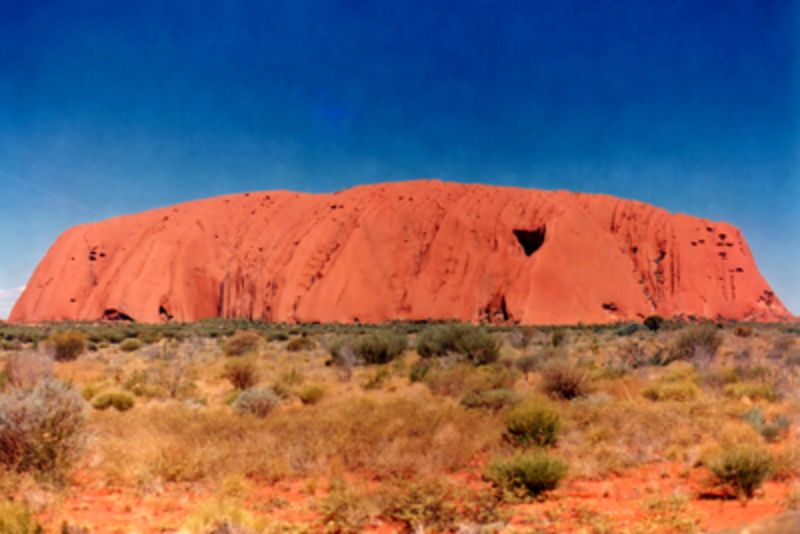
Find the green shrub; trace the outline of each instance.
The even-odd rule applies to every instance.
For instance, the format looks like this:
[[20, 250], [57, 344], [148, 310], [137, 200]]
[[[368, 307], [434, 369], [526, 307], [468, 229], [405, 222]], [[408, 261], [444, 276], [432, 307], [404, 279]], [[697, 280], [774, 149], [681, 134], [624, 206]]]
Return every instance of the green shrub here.
[[299, 391], [298, 396], [302, 403], [306, 405], [314, 405], [319, 403], [325, 395], [325, 389], [321, 386], [312, 384], [304, 387]]
[[398, 522], [404, 526], [406, 532], [448, 532], [456, 530], [458, 517], [454, 493], [452, 488], [439, 480], [431, 479], [418, 482], [410, 482], [398, 481], [383, 488], [381, 492], [382, 508], [382, 516], [392, 521]]
[[307, 336], [298, 336], [300, 337], [295, 337], [289, 340], [286, 346], [286, 349], [291, 352], [308, 351], [313, 350], [316, 346], [315, 341], [311, 338]]
[[241, 356], [247, 353], [254, 352], [258, 350], [262, 338], [256, 331], [239, 331], [225, 342], [224, 347], [224, 353], [228, 356]]
[[736, 445], [723, 451], [707, 465], [721, 484], [730, 486], [739, 498], [751, 499], [755, 492], [768, 477], [772, 471], [774, 462], [772, 457], [768, 451], [758, 446], [750, 445]]
[[125, 340], [119, 345], [119, 349], [124, 352], [132, 352], [139, 349], [144, 345], [141, 341], [137, 339], [130, 338]]
[[660, 316], [656, 315], [652, 315], [645, 318], [643, 322], [644, 326], [649, 330], [653, 332], [658, 331], [662, 326], [665, 320]]
[[568, 468], [564, 461], [553, 457], [542, 451], [533, 451], [518, 454], [505, 460], [495, 460], [490, 463], [485, 476], [497, 486], [503, 489], [521, 493], [535, 497], [545, 492], [556, 488], [566, 475]]
[[42, 526], [34, 519], [33, 515], [25, 505], [9, 501], [0, 502], [0, 533], [7, 534], [42, 534], [44, 531]]
[[391, 362], [398, 357], [406, 350], [408, 342], [406, 335], [389, 330], [382, 329], [369, 332], [358, 337], [352, 342], [352, 346], [355, 356], [361, 361], [368, 364], [383, 364]]
[[7, 394], [0, 395], [0, 464], [20, 472], [30, 471], [47, 478], [59, 480], [77, 457], [84, 443], [85, 415], [84, 408], [85, 404], [79, 393], [68, 386], [54, 379], [45, 379], [32, 388], [11, 391]]
[[501, 344], [501, 340], [483, 329], [469, 324], [460, 323], [431, 326], [425, 329], [420, 333], [417, 339], [417, 351], [422, 358], [441, 357], [451, 354], [461, 355], [475, 365], [481, 365], [491, 363], [498, 359]]
[[545, 447], [555, 445], [561, 430], [561, 416], [552, 406], [538, 402], [528, 401], [519, 404], [511, 408], [505, 416], [506, 435], [510, 441], [518, 445], [526, 446], [533, 445]]
[[92, 408], [99, 410], [105, 410], [112, 407], [121, 413], [129, 410], [135, 405], [135, 400], [133, 396], [125, 392], [115, 391], [110, 391], [99, 394], [92, 400]]
[[73, 330], [64, 330], [53, 333], [47, 340], [46, 343], [50, 348], [56, 361], [71, 361], [77, 359], [86, 349], [87, 340], [85, 334], [79, 331]]
[[251, 358], [239, 358], [226, 362], [223, 372], [223, 376], [231, 383], [234, 388], [241, 390], [245, 390], [254, 386], [258, 381], [258, 371], [255, 360]]
[[233, 408], [237, 411], [244, 413], [249, 413], [263, 419], [268, 416], [272, 411], [280, 403], [281, 399], [272, 388], [251, 388], [243, 391], [233, 403]]
[[474, 409], [482, 409], [499, 410], [512, 405], [519, 401], [519, 396], [514, 390], [506, 388], [497, 388], [495, 389], [472, 391], [466, 393], [462, 398], [461, 403], [464, 407]]
[[678, 333], [676, 340], [662, 364], [666, 365], [671, 362], [680, 360], [709, 361], [715, 356], [722, 342], [722, 337], [719, 332], [717, 327], [712, 324], [702, 324], [687, 327]]
[[541, 370], [542, 382], [542, 390], [551, 397], [569, 400], [587, 395], [589, 391], [591, 381], [591, 377], [590, 373], [573, 362], [563, 359], [549, 361]]

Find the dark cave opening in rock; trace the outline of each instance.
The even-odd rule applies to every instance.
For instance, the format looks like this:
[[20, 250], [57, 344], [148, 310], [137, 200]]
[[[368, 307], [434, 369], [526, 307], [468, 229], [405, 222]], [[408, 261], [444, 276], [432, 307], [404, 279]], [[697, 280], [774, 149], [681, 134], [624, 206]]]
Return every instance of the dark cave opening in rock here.
[[513, 232], [516, 238], [523, 250], [526, 256], [530, 256], [538, 250], [544, 243], [546, 231], [546, 227], [544, 226], [532, 230], [514, 229]]
[[160, 307], [159, 305], [159, 315], [161, 319], [166, 321], [170, 321], [174, 318], [162, 304]]
[[110, 308], [104, 310], [102, 318], [103, 320], [114, 321], [123, 321], [136, 322], [132, 317], [125, 313], [116, 309]]

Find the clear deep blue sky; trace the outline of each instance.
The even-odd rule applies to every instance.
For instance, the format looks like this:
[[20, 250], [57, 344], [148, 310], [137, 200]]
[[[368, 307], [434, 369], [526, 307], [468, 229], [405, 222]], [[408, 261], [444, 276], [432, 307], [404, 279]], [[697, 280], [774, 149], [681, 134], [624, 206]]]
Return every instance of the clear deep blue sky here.
[[0, 1], [0, 316], [6, 315], [14, 296], [57, 235], [71, 225], [216, 194], [279, 188], [328, 192], [361, 183], [431, 177], [449, 180], [608, 193], [738, 225], [750, 243], [762, 272], [794, 313], [800, 312], [800, 71], [799, 55], [800, 11], [792, 0], [690, 1], [599, 0], [503, 1], [207, 1]]

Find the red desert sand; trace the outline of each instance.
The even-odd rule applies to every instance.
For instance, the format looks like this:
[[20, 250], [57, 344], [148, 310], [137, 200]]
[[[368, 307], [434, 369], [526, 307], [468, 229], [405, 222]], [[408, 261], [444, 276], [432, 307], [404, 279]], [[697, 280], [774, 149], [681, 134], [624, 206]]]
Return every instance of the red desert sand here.
[[331, 194], [307, 194], [281, 191], [240, 194], [206, 199], [74, 227], [61, 235], [41, 262], [11, 314], [10, 321], [130, 319], [142, 322], [191, 321], [212, 317], [245, 318], [284, 322], [363, 322], [439, 319], [539, 324], [600, 323], [638, 319], [652, 315], [767, 321], [793, 319], [762, 276], [740, 231], [730, 224], [710, 221], [611, 196], [418, 180], [358, 187]]

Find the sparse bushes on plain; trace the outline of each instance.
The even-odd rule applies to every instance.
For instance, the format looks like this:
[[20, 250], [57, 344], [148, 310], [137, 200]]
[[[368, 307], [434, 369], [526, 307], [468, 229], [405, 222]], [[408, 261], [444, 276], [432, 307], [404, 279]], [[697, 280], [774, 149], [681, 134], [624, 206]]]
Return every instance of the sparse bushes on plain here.
[[233, 403], [233, 408], [237, 411], [244, 413], [249, 413], [260, 418], [266, 418], [280, 403], [281, 399], [272, 388], [251, 388], [243, 391]]
[[617, 335], [621, 337], [628, 337], [634, 334], [639, 331], [639, 325], [635, 323], [630, 323], [620, 327], [617, 331]]
[[589, 391], [591, 383], [591, 375], [587, 370], [582, 368], [576, 363], [562, 359], [552, 360], [542, 368], [541, 372], [542, 378], [542, 390], [551, 397], [569, 400], [587, 395]]
[[130, 339], [126, 339], [119, 344], [119, 349], [124, 352], [132, 352], [140, 349], [143, 345], [142, 341], [138, 339], [132, 338], [128, 338]]
[[784, 359], [794, 345], [797, 336], [788, 334], [777, 337], [767, 354], [767, 358], [774, 361]]
[[255, 361], [251, 358], [237, 358], [226, 362], [223, 372], [223, 376], [229, 381], [234, 388], [241, 390], [245, 390], [254, 386], [258, 381], [258, 369]]
[[241, 356], [245, 354], [258, 351], [262, 338], [256, 331], [239, 331], [225, 342], [224, 347], [224, 353], [228, 356]]
[[495, 388], [495, 389], [471, 391], [467, 392], [461, 399], [461, 405], [468, 408], [481, 409], [499, 410], [512, 405], [519, 401], [519, 396], [514, 390], [507, 388]]
[[463, 323], [451, 323], [447, 324], [432, 326], [425, 329], [418, 336], [416, 346], [418, 354], [423, 358], [436, 357], [441, 357], [453, 354], [462, 356], [475, 365], [482, 365], [494, 362], [498, 359], [501, 344], [501, 340], [482, 328]]
[[485, 476], [497, 486], [503, 489], [533, 497], [556, 488], [567, 474], [568, 467], [565, 462], [542, 451], [531, 451], [518, 454], [507, 459], [493, 461], [489, 465]]
[[193, 534], [249, 534], [258, 532], [258, 522], [253, 514], [232, 499], [224, 498], [216, 498], [202, 504], [190, 516], [185, 523], [183, 531]]
[[325, 533], [336, 534], [358, 534], [362, 532], [376, 514], [375, 506], [371, 503], [364, 492], [357, 491], [350, 487], [342, 480], [336, 480], [331, 483], [327, 496], [320, 501], [318, 508], [321, 514], [321, 521]]
[[77, 457], [83, 444], [85, 423], [84, 402], [80, 394], [68, 386], [54, 379], [45, 379], [32, 388], [15, 390], [0, 396], [0, 464], [10, 469], [22, 472], [30, 471], [47, 478], [60, 479]]
[[381, 493], [383, 503], [381, 516], [400, 523], [405, 527], [406, 532], [447, 532], [455, 530], [458, 517], [458, 511], [455, 505], [455, 497], [453, 489], [448, 485], [436, 479], [427, 479], [416, 482], [407, 482], [397, 481], [384, 487]]
[[45, 342], [52, 352], [54, 359], [60, 362], [76, 360], [86, 349], [87, 339], [85, 334], [76, 330], [64, 330], [53, 333]]
[[513, 444], [524, 446], [537, 446], [546, 447], [555, 445], [562, 427], [560, 414], [554, 408], [547, 404], [531, 400], [519, 404], [511, 408], [505, 416], [506, 435]]
[[298, 397], [304, 405], [313, 405], [319, 403], [325, 395], [325, 389], [319, 385], [311, 384], [299, 389]]
[[4, 371], [6, 379], [6, 382], [9, 386], [18, 388], [29, 387], [46, 378], [52, 377], [53, 373], [54, 362], [52, 356], [40, 352], [32, 351], [13, 352], [7, 359]]
[[567, 340], [567, 334], [563, 329], [558, 329], [551, 332], [550, 338], [550, 342], [551, 346], [556, 348], [561, 347], [566, 344]]
[[514, 363], [517, 369], [521, 371], [525, 376], [528, 380], [529, 375], [538, 369], [542, 362], [541, 358], [536, 354], [526, 354], [517, 359]]
[[352, 346], [356, 357], [361, 361], [368, 364], [385, 364], [390, 362], [397, 358], [406, 350], [408, 342], [406, 335], [385, 329], [375, 330], [359, 336], [354, 340]]
[[679, 332], [675, 341], [665, 359], [661, 363], [665, 365], [675, 361], [691, 361], [703, 363], [707, 363], [711, 361], [716, 354], [722, 342], [722, 337], [717, 327], [712, 324], [701, 324], [687, 327]]
[[751, 499], [756, 491], [770, 475], [774, 464], [773, 458], [767, 450], [759, 446], [753, 445], [737, 445], [725, 449], [707, 465], [720, 483], [731, 487], [738, 498]]
[[760, 407], [756, 407], [746, 412], [742, 415], [743, 419], [749, 423], [769, 442], [775, 442], [787, 431], [790, 425], [790, 421], [786, 416], [782, 414], [768, 421]]
[[694, 400], [699, 395], [699, 389], [697, 385], [689, 381], [672, 381], [661, 383], [648, 385], [642, 392], [643, 396], [648, 399], [654, 401], [687, 401]]
[[99, 410], [105, 410], [112, 407], [119, 412], [124, 412], [133, 408], [135, 403], [134, 395], [120, 391], [109, 391], [96, 395], [92, 401], [92, 408]]
[[309, 351], [313, 350], [316, 346], [316, 342], [310, 337], [306, 336], [299, 336], [293, 338], [288, 341], [286, 347], [287, 351], [292, 352]]
[[497, 389], [512, 388], [518, 375], [511, 369], [497, 365], [476, 367], [466, 363], [447, 361], [429, 362], [430, 367], [426, 371], [422, 380], [433, 393], [453, 397], [460, 397], [468, 393], [486, 391]]
[[725, 396], [738, 399], [747, 397], [750, 401], [764, 400], [771, 403], [778, 399], [778, 394], [773, 386], [764, 382], [752, 381], [747, 382], [733, 383], [725, 386], [724, 391]]
[[733, 332], [735, 336], [744, 338], [748, 338], [753, 335], [753, 331], [752, 327], [745, 325], [738, 325], [734, 328]]

